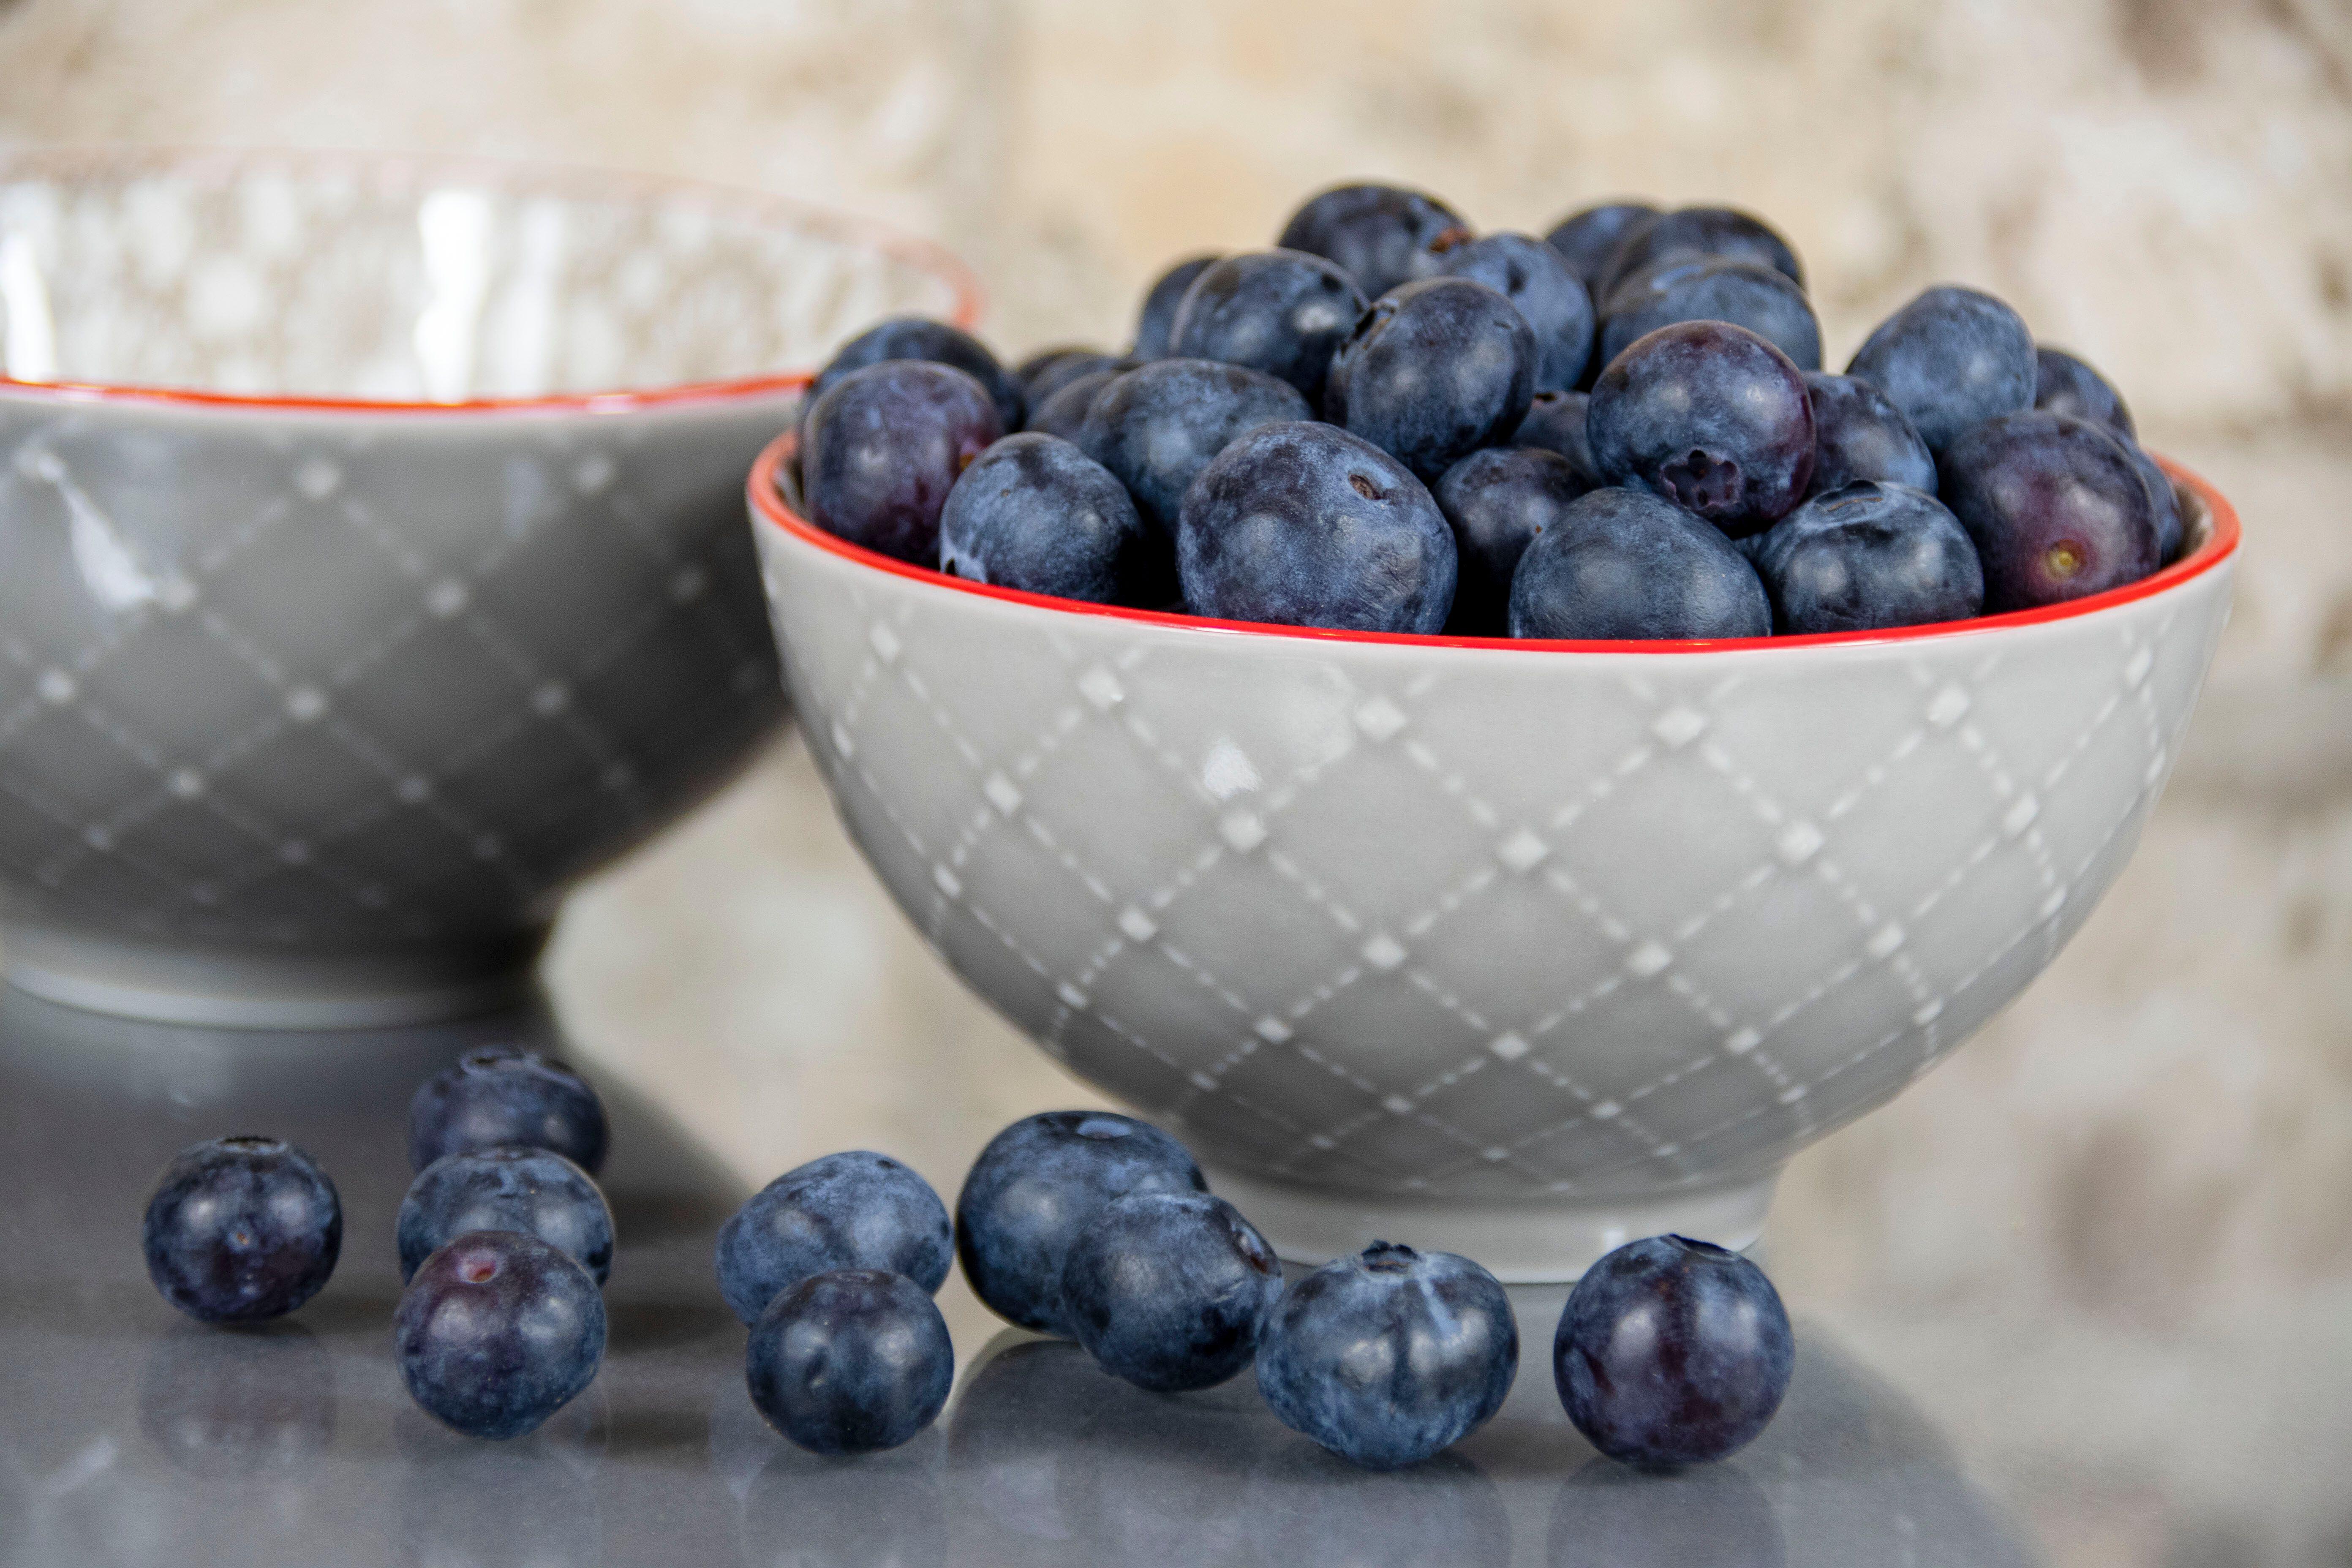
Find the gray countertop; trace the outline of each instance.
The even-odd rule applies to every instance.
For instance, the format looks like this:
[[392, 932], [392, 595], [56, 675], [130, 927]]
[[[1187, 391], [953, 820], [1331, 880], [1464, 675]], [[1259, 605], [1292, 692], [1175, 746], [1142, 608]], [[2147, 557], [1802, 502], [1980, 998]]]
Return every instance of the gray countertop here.
[[[709, 1268], [711, 1238], [741, 1192], [715, 1162], [641, 1100], [608, 1089], [614, 1149], [605, 1177], [621, 1238], [610, 1285], [611, 1346], [596, 1384], [537, 1435], [501, 1446], [456, 1436], [409, 1405], [390, 1358], [390, 1317], [398, 1292], [392, 1221], [406, 1181], [404, 1104], [421, 1078], [484, 1037], [555, 1037], [540, 1011], [443, 1029], [342, 1036], [238, 1035], [120, 1023], [7, 994], [0, 997], [0, 1563], [32, 1565], [486, 1563], [1003, 1564], [1594, 1564], [1596, 1568], [2023, 1564], [2042, 1561], [2021, 1528], [1969, 1479], [1936, 1423], [1821, 1326], [1800, 1319], [1800, 1363], [1788, 1404], [1762, 1438], [1731, 1462], [1676, 1477], [1643, 1477], [1599, 1458], [1566, 1423], [1549, 1385], [1548, 1349], [1559, 1292], [1515, 1291], [1524, 1348], [1519, 1384], [1498, 1419], [1435, 1461], [1392, 1476], [1358, 1473], [1277, 1425], [1245, 1376], [1202, 1394], [1157, 1397], [1108, 1379], [1073, 1347], [1008, 1330], [960, 1345], [959, 1386], [939, 1426], [898, 1451], [856, 1460], [819, 1460], [766, 1430], [743, 1393], [741, 1330], [721, 1302]], [[309, 1148], [339, 1184], [347, 1220], [342, 1264], [325, 1291], [292, 1318], [262, 1329], [213, 1330], [178, 1318], [147, 1284], [135, 1238], [153, 1173], [186, 1142], [237, 1131], [269, 1131]]]

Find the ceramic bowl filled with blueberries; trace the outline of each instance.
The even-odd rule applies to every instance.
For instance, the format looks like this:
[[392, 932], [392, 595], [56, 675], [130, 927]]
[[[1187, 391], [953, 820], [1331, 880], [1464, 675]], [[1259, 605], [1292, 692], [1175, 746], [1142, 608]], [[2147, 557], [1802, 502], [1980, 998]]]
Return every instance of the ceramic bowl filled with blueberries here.
[[1567, 1280], [1628, 1237], [1677, 1231], [1745, 1247], [1790, 1154], [1890, 1097], [1969, 1037], [2051, 962], [2120, 872], [2170, 769], [2227, 609], [2238, 524], [2220, 495], [2141, 449], [2121, 395], [1985, 291], [1931, 287], [1872, 330], [1836, 375], [1794, 249], [1758, 218], [1722, 208], [1591, 207], [1537, 237], [1484, 235], [1423, 194], [1363, 184], [1316, 195], [1263, 251], [1185, 260], [1152, 287], [1127, 351], [1057, 350], [1010, 369], [966, 333], [919, 318], [886, 321], [843, 349], [751, 479], [749, 499], [790, 689], [841, 816], [897, 900], [953, 970], [1059, 1062], [1178, 1131], [1285, 1258], [1318, 1263], [1381, 1241], [1471, 1254], [1506, 1280]]

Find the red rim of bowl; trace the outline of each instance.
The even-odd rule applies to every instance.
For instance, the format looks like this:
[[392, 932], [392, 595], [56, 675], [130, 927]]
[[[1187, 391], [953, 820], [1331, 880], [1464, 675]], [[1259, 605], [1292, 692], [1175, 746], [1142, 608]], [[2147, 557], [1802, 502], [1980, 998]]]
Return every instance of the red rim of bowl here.
[[747, 499], [755, 515], [804, 542], [860, 565], [950, 591], [1066, 614], [1131, 621], [1192, 631], [1421, 647], [1437, 647], [1559, 652], [1659, 654], [1785, 649], [1949, 637], [2069, 619], [2154, 596], [2209, 572], [2235, 554], [2241, 541], [2240, 522], [2232, 506], [2204, 479], [2160, 456], [2155, 460], [2198, 498], [2210, 517], [2205, 541], [2175, 563], [2136, 583], [2067, 603], [1957, 621], [1878, 630], [1754, 638], [1634, 641], [1590, 641], [1428, 636], [1369, 632], [1223, 620], [1065, 599], [965, 580], [885, 555], [826, 532], [789, 508], [776, 482], [781, 468], [797, 443], [797, 433], [787, 431], [761, 453], [747, 482]]
[[[982, 312], [985, 296], [972, 271], [943, 247], [898, 234], [882, 225], [782, 196], [708, 182], [567, 165], [462, 155], [407, 156], [360, 153], [211, 149], [53, 148], [0, 153], [0, 185], [17, 178], [177, 174], [220, 181], [257, 168], [363, 174], [386, 183], [420, 183], [436, 177], [577, 200], [687, 205], [751, 219], [769, 217], [846, 245], [865, 247], [945, 281], [953, 297], [949, 321], [969, 331]], [[530, 396], [435, 401], [232, 393], [183, 387], [65, 380], [27, 382], [0, 374], [0, 393], [77, 402], [134, 401], [223, 409], [406, 414], [567, 411], [613, 413], [656, 405], [763, 395], [797, 390], [814, 377], [813, 367], [664, 386]]]

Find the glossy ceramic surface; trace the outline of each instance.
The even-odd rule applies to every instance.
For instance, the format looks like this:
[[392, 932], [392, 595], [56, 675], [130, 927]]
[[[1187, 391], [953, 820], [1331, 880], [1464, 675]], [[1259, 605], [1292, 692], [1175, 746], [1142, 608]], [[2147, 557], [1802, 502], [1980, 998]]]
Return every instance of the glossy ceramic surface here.
[[1626, 1237], [1677, 1229], [1744, 1247], [1759, 1233], [1776, 1173], [1792, 1152], [1886, 1100], [1971, 1035], [2055, 956], [2120, 871], [2163, 784], [2225, 617], [2238, 530], [2225, 501], [2184, 475], [2196, 548], [2157, 579], [2079, 605], [1922, 632], [1728, 645], [1515, 645], [1291, 632], [1086, 608], [960, 584], [866, 554], [793, 518], [773, 487], [782, 442], [752, 476], [755, 530], [793, 700], [845, 825], [894, 897], [953, 970], [1068, 1068], [1173, 1128], [1287, 1258], [1318, 1260], [1380, 1237], [1471, 1254], [1508, 1279], [1564, 1279]]
[[674, 187], [478, 166], [325, 159], [52, 156], [0, 159], [0, 941], [15, 984], [75, 1005], [172, 1019], [289, 1026], [427, 1018], [512, 999], [567, 884], [674, 818], [723, 780], [782, 718], [783, 702], [738, 509], [742, 466], [791, 416], [804, 368], [878, 312], [970, 313], [963, 275], [937, 257], [772, 201]]
[[[468, 1440], [436, 1426], [408, 1401], [390, 1352], [389, 1323], [399, 1289], [394, 1218], [407, 1180], [404, 1111], [415, 1083], [486, 1037], [558, 1042], [544, 1014], [336, 1037], [200, 1031], [93, 1016], [12, 994], [0, 999], [0, 1563], [153, 1568], [493, 1564], [897, 1568], [1639, 1568], [1643, 1566], [2023, 1568], [2042, 1560], [2021, 1517], [1983, 1490], [1934, 1416], [1808, 1318], [1789, 1400], [1760, 1440], [1728, 1463], [1678, 1477], [1643, 1477], [1597, 1457], [1564, 1419], [1544, 1355], [1560, 1292], [1513, 1292], [1527, 1352], [1513, 1396], [1496, 1420], [1440, 1458], [1397, 1475], [1357, 1472], [1278, 1425], [1247, 1375], [1198, 1394], [1150, 1395], [1100, 1373], [1076, 1347], [1002, 1329], [950, 1278], [940, 1295], [959, 1334], [958, 1391], [940, 1423], [900, 1449], [845, 1461], [801, 1453], [761, 1423], [744, 1390], [744, 1331], [720, 1299], [709, 1261], [717, 1227], [745, 1194], [678, 1129], [607, 1079], [614, 1142], [604, 1182], [617, 1220], [606, 1359], [590, 1389], [536, 1434], [504, 1444]], [[260, 1127], [316, 1152], [340, 1187], [348, 1238], [334, 1279], [298, 1314], [252, 1330], [213, 1329], [184, 1320], [158, 1298], [141, 1268], [136, 1219], [148, 1185], [169, 1155], [198, 1137]]]

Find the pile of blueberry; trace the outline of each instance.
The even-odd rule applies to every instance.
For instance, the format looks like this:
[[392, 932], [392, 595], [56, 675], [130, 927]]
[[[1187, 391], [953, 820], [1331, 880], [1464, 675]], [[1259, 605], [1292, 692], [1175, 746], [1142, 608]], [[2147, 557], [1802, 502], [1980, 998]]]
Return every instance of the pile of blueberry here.
[[[530, 1433], [589, 1385], [602, 1363], [607, 1331], [602, 1291], [615, 1244], [612, 1213], [593, 1175], [604, 1161], [608, 1135], [603, 1105], [589, 1083], [562, 1063], [528, 1050], [495, 1046], [471, 1051], [419, 1088], [410, 1106], [408, 1150], [415, 1175], [397, 1215], [395, 1240], [404, 1288], [394, 1312], [395, 1357], [406, 1388], [423, 1408], [458, 1432], [503, 1439]], [[231, 1137], [193, 1145], [166, 1166], [146, 1209], [142, 1239], [150, 1277], [169, 1303], [202, 1321], [236, 1322], [277, 1318], [302, 1305], [328, 1281], [341, 1253], [342, 1220], [336, 1188], [308, 1153], [275, 1138]]]
[[1350, 184], [1308, 200], [1269, 250], [1183, 260], [1152, 285], [1129, 351], [1052, 350], [1009, 370], [969, 334], [919, 317], [887, 320], [848, 343], [814, 380], [799, 434], [800, 499], [812, 521], [862, 546], [969, 579], [1056, 596], [1228, 619], [1390, 633], [1589, 639], [1706, 638], [1849, 631], [1948, 621], [2076, 599], [2146, 577], [2182, 549], [2182, 520], [2174, 486], [2137, 444], [2128, 409], [2099, 373], [2063, 350], [2039, 346], [2014, 310], [1970, 288], [1932, 287], [1875, 328], [1842, 374], [1822, 374], [1821, 328], [1793, 249], [1760, 220], [1731, 209], [1612, 204], [1574, 213], [1547, 237], [1474, 233], [1442, 202], [1405, 188]]
[[[785, 1173], [749, 1199], [719, 1232], [715, 1264], [720, 1293], [749, 1329], [745, 1373], [753, 1405], [790, 1441], [821, 1454], [856, 1454], [902, 1445], [937, 1419], [954, 1380], [950, 1336], [931, 1298], [956, 1260], [981, 1300], [1019, 1328], [1076, 1340], [1108, 1373], [1169, 1394], [1214, 1386], [1253, 1366], [1265, 1404], [1283, 1423], [1357, 1465], [1387, 1469], [1426, 1459], [1493, 1417], [1518, 1370], [1518, 1331], [1504, 1287], [1471, 1259], [1381, 1242], [1289, 1283], [1265, 1238], [1208, 1186], [1191, 1153], [1157, 1127], [1108, 1111], [1056, 1111], [1019, 1121], [992, 1140], [966, 1178], [952, 1217], [926, 1181], [895, 1159], [865, 1151], [830, 1154]], [[607, 1142], [602, 1104], [578, 1074], [535, 1053], [497, 1047], [471, 1053], [420, 1088], [411, 1109], [411, 1155], [419, 1172], [400, 1210], [396, 1237], [405, 1287], [395, 1312], [395, 1356], [412, 1397], [453, 1429], [490, 1439], [528, 1434], [589, 1385], [602, 1361], [614, 1222], [593, 1177]], [[1766, 1276], [1737, 1253], [1675, 1236], [1629, 1244], [1595, 1264], [1570, 1294], [1552, 1342], [1555, 1385], [1570, 1419], [1601, 1451], [1632, 1465], [1667, 1468], [1719, 1459], [1757, 1436], [1782, 1402], [1794, 1363], [1789, 1318]], [[171, 1304], [206, 1322], [250, 1321], [291, 1312], [324, 1285], [341, 1252], [341, 1219], [335, 1188], [307, 1154], [278, 1140], [238, 1136], [194, 1145], [167, 1166], [145, 1212], [144, 1249], [151, 1278]]]
[[[947, 1275], [951, 1247], [973, 1291], [996, 1313], [1026, 1331], [1076, 1340], [1106, 1371], [1150, 1391], [1174, 1394], [1219, 1385], [1253, 1365], [1266, 1405], [1287, 1426], [1358, 1465], [1386, 1469], [1423, 1460], [1485, 1424], [1502, 1405], [1517, 1373], [1518, 1331], [1504, 1287], [1470, 1258], [1380, 1242], [1286, 1284], [1273, 1248], [1232, 1205], [1212, 1194], [1191, 1153], [1157, 1127], [1108, 1111], [1055, 1111], [1027, 1117], [995, 1136], [966, 1176], [952, 1223], [936, 1193], [903, 1164], [867, 1152], [832, 1154], [786, 1173], [749, 1201], [720, 1232], [716, 1266], [723, 1292], [751, 1330], [749, 1378], [755, 1405], [787, 1438], [822, 1453], [893, 1447], [929, 1424], [946, 1402], [953, 1368], [947, 1331], [929, 1298]], [[1626, 1246], [1595, 1266], [1571, 1294], [1553, 1342], [1556, 1385], [1571, 1419], [1602, 1451], [1632, 1464], [1668, 1468], [1720, 1458], [1754, 1438], [1778, 1408], [1793, 1367], [1790, 1321], [1769, 1279], [1738, 1254], [1675, 1237]]]

